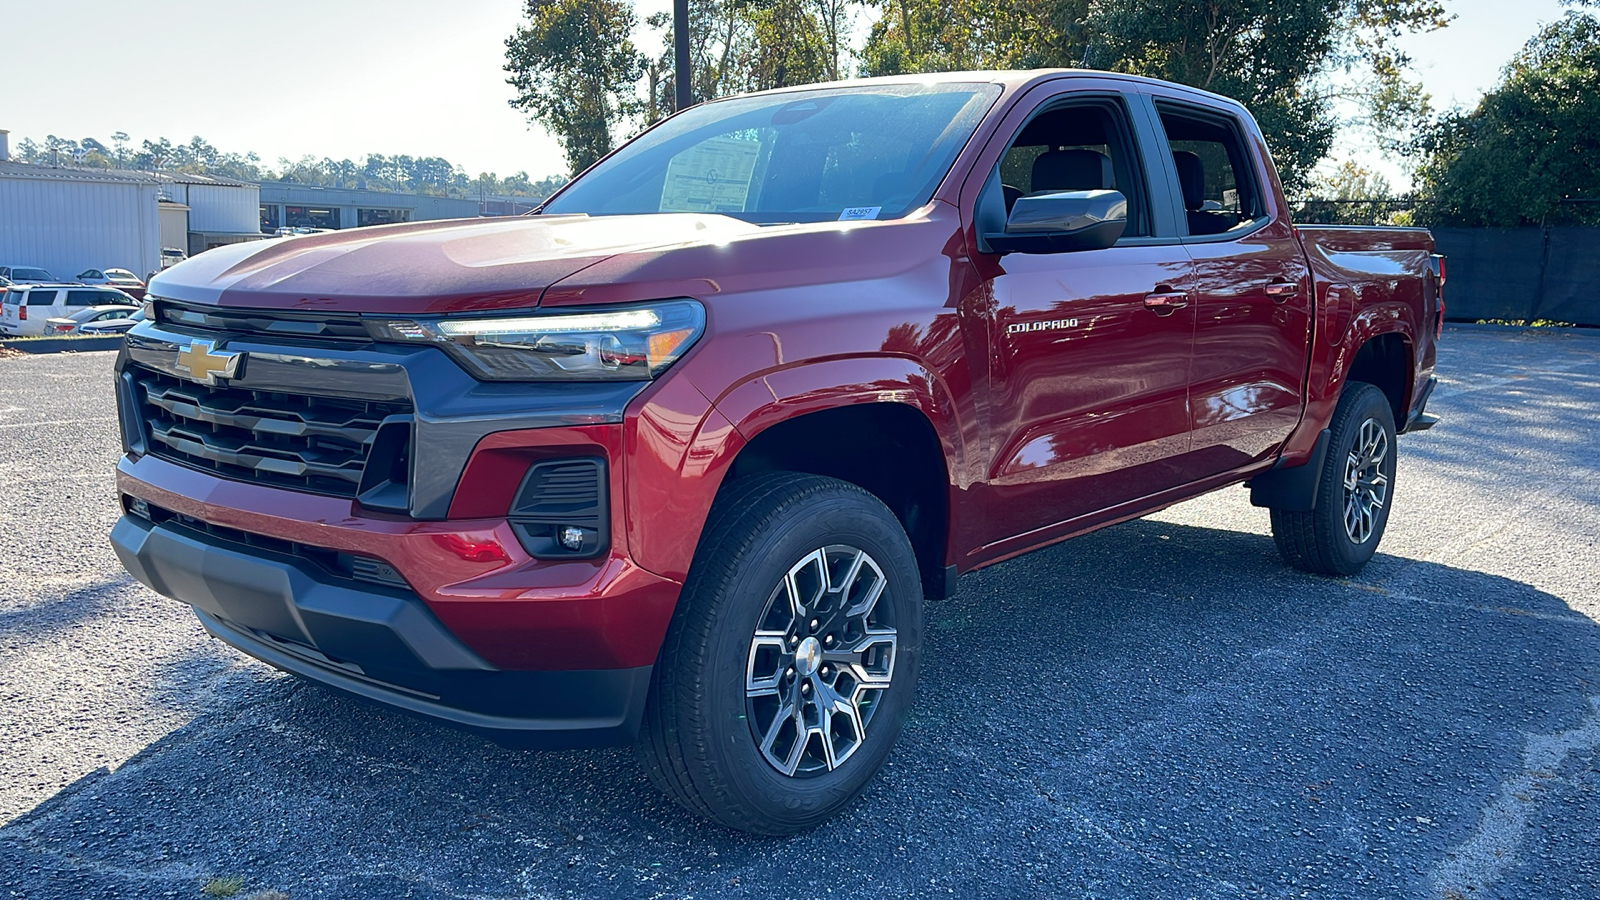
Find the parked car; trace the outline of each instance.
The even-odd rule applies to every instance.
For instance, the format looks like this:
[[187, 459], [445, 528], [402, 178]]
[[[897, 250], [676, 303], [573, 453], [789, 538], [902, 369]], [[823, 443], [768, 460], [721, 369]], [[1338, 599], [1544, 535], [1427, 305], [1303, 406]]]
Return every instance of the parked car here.
[[139, 307], [125, 304], [115, 304], [89, 307], [72, 311], [63, 316], [48, 318], [42, 333], [46, 335], [64, 335], [78, 333], [86, 324], [113, 321], [127, 321], [131, 316], [139, 311]]
[[183, 249], [168, 247], [163, 247], [160, 251], [160, 270], [164, 270], [185, 260], [188, 258], [187, 254]]
[[0, 332], [10, 336], [38, 335], [46, 333], [48, 319], [62, 317], [89, 307], [109, 305], [139, 306], [133, 298], [119, 290], [107, 287], [67, 284], [27, 285], [17, 284], [0, 296]]
[[0, 266], [0, 277], [17, 284], [40, 284], [61, 283], [61, 279], [57, 278], [43, 268], [24, 266]]
[[78, 328], [78, 333], [88, 335], [110, 335], [127, 333], [134, 325], [145, 320], [145, 312], [141, 309], [125, 317], [104, 319], [83, 324]]
[[144, 298], [146, 290], [146, 284], [132, 272], [121, 268], [108, 268], [103, 270], [97, 269], [89, 269], [77, 275], [77, 280], [84, 284], [113, 286], [138, 300]]
[[591, 167], [528, 217], [417, 223], [393, 233], [358, 230], [218, 248], [167, 272], [150, 320], [134, 327], [116, 365], [124, 443], [117, 479], [124, 511], [110, 538], [126, 569], [152, 589], [193, 606], [210, 633], [275, 667], [523, 747], [633, 744], [651, 781], [687, 808], [737, 829], [784, 834], [815, 826], [852, 801], [884, 763], [910, 711], [924, 653], [924, 599], [951, 595], [960, 574], [1223, 487], [1248, 483], [1289, 566], [1348, 576], [1372, 559], [1395, 505], [1397, 434], [1427, 427], [1445, 272], [1426, 229], [1295, 227], [1257, 123], [1239, 102], [1188, 87], [1111, 73], [1058, 70], [878, 79], [780, 90], [701, 103], [662, 122]]

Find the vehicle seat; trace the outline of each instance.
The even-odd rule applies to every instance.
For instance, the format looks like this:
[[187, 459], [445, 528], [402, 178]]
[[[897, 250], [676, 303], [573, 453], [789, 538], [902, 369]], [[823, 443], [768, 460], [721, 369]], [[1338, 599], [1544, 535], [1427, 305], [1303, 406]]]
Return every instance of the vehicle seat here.
[[1110, 157], [1097, 151], [1079, 148], [1045, 152], [1035, 159], [1032, 169], [1032, 189], [1034, 193], [1049, 191], [1078, 191], [1111, 189], [1115, 183]]
[[1214, 212], [1205, 210], [1204, 186], [1205, 182], [1204, 163], [1194, 151], [1173, 151], [1172, 155], [1179, 179], [1188, 221], [1190, 235], [1210, 235], [1223, 233], [1238, 223], [1238, 217], [1230, 213]]

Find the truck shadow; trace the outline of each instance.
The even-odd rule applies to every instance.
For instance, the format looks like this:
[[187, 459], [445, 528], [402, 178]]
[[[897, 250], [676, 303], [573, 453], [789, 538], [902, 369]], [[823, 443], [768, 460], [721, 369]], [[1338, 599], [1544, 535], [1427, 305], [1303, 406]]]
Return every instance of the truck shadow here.
[[[743, 836], [692, 818], [655, 793], [626, 750], [522, 754], [284, 677], [270, 680], [155, 743], [113, 773], [95, 773], [0, 829], [0, 869], [25, 889], [67, 877], [83, 897], [157, 884], [193, 891], [195, 872], [235, 873], [293, 896], [764, 895], [773, 884], [815, 892], [845, 876], [888, 896], [951, 891], [972, 896], [1238, 896], [1316, 891], [1321, 896], [1416, 896], [1429, 890], [1428, 873], [1475, 832], [1502, 782], [1523, 770], [1524, 736], [1572, 730], [1590, 712], [1600, 660], [1600, 628], [1556, 597], [1497, 576], [1386, 556], [1353, 581], [1314, 578], [1284, 569], [1267, 537], [1139, 520], [967, 576], [957, 597], [931, 606], [918, 705], [886, 770], [846, 814], [811, 833], [781, 840]], [[1575, 834], [1600, 824], [1600, 809], [1563, 811]]]

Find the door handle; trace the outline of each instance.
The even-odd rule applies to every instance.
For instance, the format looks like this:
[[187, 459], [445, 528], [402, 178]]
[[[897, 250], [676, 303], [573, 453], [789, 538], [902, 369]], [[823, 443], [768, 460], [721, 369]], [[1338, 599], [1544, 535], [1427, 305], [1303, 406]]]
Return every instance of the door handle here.
[[1300, 291], [1300, 285], [1296, 282], [1277, 282], [1268, 284], [1265, 288], [1266, 294], [1276, 302], [1284, 302], [1288, 299], [1298, 295]]
[[1161, 316], [1166, 316], [1188, 305], [1188, 298], [1186, 293], [1178, 292], [1159, 292], [1145, 295], [1144, 304], [1146, 308]]

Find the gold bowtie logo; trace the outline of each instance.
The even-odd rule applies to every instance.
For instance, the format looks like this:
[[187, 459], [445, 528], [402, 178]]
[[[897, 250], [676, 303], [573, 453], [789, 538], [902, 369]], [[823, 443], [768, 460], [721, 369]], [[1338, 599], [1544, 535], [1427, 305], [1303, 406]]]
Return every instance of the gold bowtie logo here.
[[216, 351], [214, 342], [206, 340], [194, 340], [177, 354], [176, 365], [179, 370], [187, 373], [191, 379], [210, 385], [216, 385], [219, 378], [237, 378], [239, 367], [245, 355], [243, 352], [232, 353]]

